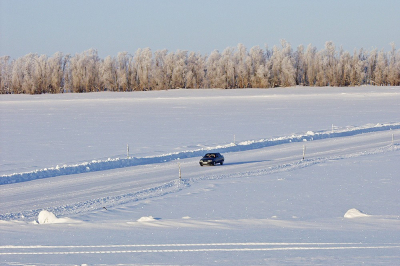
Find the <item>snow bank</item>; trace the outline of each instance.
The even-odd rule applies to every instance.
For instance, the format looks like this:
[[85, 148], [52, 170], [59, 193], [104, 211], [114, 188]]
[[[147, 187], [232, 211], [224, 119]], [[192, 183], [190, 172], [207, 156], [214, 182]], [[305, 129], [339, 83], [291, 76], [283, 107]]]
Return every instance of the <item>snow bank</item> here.
[[365, 214], [358, 210], [354, 208], [353, 208], [349, 210], [345, 213], [344, 218], [355, 218], [366, 217], [370, 215]]
[[36, 221], [40, 224], [47, 224], [64, 223], [75, 223], [79, 222], [79, 221], [68, 218], [58, 218], [51, 212], [44, 210], [43, 210], [39, 213], [38, 217], [38, 221]]
[[232, 143], [218, 146], [194, 150], [183, 151], [156, 156], [151, 156], [139, 158], [134, 157], [125, 159], [115, 158], [110, 158], [106, 160], [94, 160], [90, 162], [86, 162], [81, 164], [58, 166], [51, 168], [40, 169], [34, 171], [0, 176], [0, 185], [14, 183], [16, 183], [57, 176], [114, 169], [126, 167], [156, 163], [162, 163], [179, 159], [204, 156], [204, 152], [208, 152], [213, 150], [226, 153], [250, 150], [290, 143], [316, 140], [321, 139], [333, 138], [351, 136], [366, 133], [389, 130], [396, 129], [400, 129], [400, 123], [390, 123], [388, 124], [369, 124], [357, 127], [347, 127], [344, 129], [338, 129], [318, 132], [308, 131], [303, 134], [287, 136], [269, 139], [254, 140], [241, 142], [237, 144]]

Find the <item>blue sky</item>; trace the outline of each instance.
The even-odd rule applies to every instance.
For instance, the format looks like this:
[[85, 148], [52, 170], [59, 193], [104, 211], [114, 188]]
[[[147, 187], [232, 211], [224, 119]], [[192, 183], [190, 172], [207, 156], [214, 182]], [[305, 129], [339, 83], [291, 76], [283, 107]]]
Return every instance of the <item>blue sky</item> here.
[[394, 42], [400, 48], [400, 0], [279, 0], [275, 1], [235, 0], [115, 0], [109, 1], [95, 0], [70, 0], [66, 1], [52, 0], [0, 0], [0, 56], [7, 55], [16, 58], [31, 53], [46, 54], [50, 56], [59, 51], [68, 54], [80, 53], [90, 48], [96, 48], [102, 58], [108, 55], [116, 56], [118, 52], [126, 51], [132, 54], [139, 48], [150, 47], [153, 51], [164, 49], [171, 51], [185, 50], [209, 54], [215, 49], [222, 51], [228, 47], [234, 47], [241, 42], [249, 49], [256, 44], [263, 48], [267, 45], [271, 48], [275, 45], [280, 45], [281, 38], [287, 40], [295, 50], [300, 43], [306, 46], [310, 43], [319, 49], [323, 48], [326, 41], [333, 41], [338, 49], [341, 45], [346, 50], [351, 52], [355, 49], [363, 48], [369, 50], [374, 48], [390, 50], [389, 43]]

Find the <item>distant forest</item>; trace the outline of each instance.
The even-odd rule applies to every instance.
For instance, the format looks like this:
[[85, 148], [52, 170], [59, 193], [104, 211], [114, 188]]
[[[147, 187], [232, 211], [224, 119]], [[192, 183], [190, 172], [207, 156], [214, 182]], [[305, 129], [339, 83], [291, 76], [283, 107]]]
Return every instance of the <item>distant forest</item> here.
[[132, 55], [126, 52], [120, 52], [116, 57], [108, 56], [103, 59], [98, 56], [97, 50], [91, 49], [73, 56], [59, 52], [50, 57], [32, 53], [11, 61], [9, 56], [0, 56], [0, 94], [76, 93], [106, 91], [133, 91], [162, 90], [182, 88], [261, 88], [286, 87], [298, 85], [307, 86], [334, 86], [387, 85], [396, 86], [400, 85], [400, 52], [396, 50], [394, 43], [391, 44], [392, 49], [388, 52], [376, 49], [369, 51], [362, 49], [356, 50], [352, 53], [336, 48], [333, 42], [326, 42], [324, 50], [319, 51], [310, 44], [306, 48], [301, 45], [294, 51], [289, 43], [282, 39], [280, 47], [274, 46], [271, 50], [267, 47], [263, 49], [256, 45], [249, 50], [241, 43], [235, 48], [230, 47], [221, 52], [217, 50], [208, 55], [179, 50], [175, 52], [160, 50], [153, 52], [149, 48], [139, 49]]

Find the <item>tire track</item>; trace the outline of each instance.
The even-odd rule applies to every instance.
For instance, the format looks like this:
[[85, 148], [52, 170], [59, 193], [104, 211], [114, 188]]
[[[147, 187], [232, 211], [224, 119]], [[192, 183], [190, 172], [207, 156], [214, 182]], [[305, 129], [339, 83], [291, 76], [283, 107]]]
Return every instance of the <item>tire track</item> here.
[[321, 250], [342, 250], [377, 249], [400, 249], [400, 243], [386, 243], [374, 244], [352, 243], [207, 243], [200, 243], [198, 244], [177, 244], [129, 245], [101, 245], [79, 246], [0, 246], [0, 255], [66, 255], [89, 254], [112, 254], [135, 253], [174, 253], [197, 252], [246, 252], [269, 251], [298, 251]]

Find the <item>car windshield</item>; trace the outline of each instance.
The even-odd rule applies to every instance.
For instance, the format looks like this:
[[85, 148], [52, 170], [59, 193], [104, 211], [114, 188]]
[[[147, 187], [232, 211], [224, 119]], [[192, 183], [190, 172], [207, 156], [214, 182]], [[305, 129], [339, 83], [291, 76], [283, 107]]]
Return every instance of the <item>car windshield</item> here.
[[203, 157], [210, 158], [215, 158], [216, 156], [216, 154], [207, 154]]

